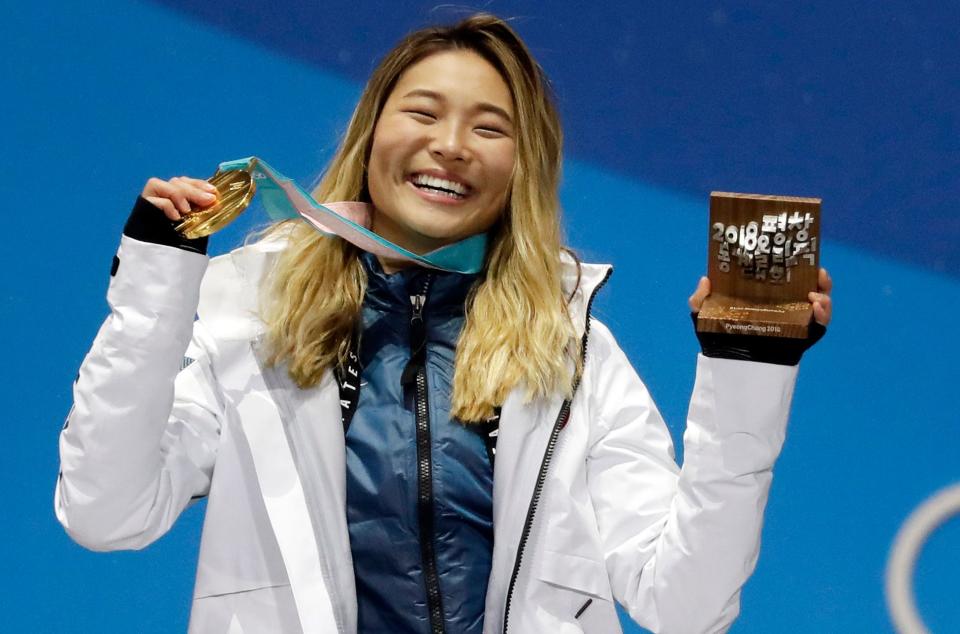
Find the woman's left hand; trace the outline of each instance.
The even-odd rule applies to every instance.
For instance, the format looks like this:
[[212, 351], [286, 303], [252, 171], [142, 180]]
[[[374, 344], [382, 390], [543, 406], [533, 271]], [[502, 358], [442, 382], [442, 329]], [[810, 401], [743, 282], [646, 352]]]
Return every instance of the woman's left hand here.
[[711, 291], [711, 284], [709, 278], [705, 276], [702, 275], [694, 292], [690, 297], [688, 301], [689, 306], [692, 313], [697, 314], [700, 310], [704, 301]]
[[832, 280], [825, 268], [820, 268], [818, 280], [818, 292], [810, 292], [807, 297], [813, 306], [814, 319], [823, 326], [827, 326], [831, 319], [832, 315], [832, 306], [830, 294], [832, 287]]
[[[808, 300], [812, 303], [814, 320], [826, 327], [832, 318], [832, 304], [830, 294], [832, 287], [832, 280], [826, 269], [820, 268], [818, 278], [818, 291], [808, 293]], [[692, 313], [698, 313], [706, 297], [710, 294], [711, 288], [709, 279], [705, 276], [700, 278], [696, 289], [688, 301]]]

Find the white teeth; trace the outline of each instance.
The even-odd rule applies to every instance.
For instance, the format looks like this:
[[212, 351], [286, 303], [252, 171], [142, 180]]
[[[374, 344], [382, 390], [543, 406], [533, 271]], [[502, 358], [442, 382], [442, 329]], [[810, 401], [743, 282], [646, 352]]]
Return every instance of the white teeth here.
[[467, 187], [459, 182], [444, 179], [424, 174], [415, 174], [412, 180], [415, 185], [428, 187], [441, 190], [446, 190], [460, 196], [466, 195], [467, 191]]

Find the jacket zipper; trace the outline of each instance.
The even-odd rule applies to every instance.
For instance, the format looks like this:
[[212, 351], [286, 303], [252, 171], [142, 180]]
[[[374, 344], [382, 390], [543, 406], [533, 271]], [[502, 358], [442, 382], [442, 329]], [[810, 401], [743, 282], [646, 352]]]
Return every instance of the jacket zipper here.
[[428, 274], [419, 294], [411, 296], [412, 311], [411, 316], [411, 358], [402, 376], [404, 386], [412, 384], [414, 391], [415, 417], [418, 473], [418, 513], [421, 555], [430, 623], [431, 634], [444, 634], [445, 630], [434, 543], [431, 438], [425, 363], [426, 359], [426, 330], [423, 315], [423, 310], [432, 278]]
[[[563, 401], [549, 438], [537, 477], [532, 497], [528, 509], [519, 542], [513, 570], [508, 587], [504, 613], [502, 634], [508, 634], [509, 616], [512, 598], [521, 566], [524, 551], [529, 539], [546, 476], [555, 450], [560, 433], [567, 423], [570, 415], [571, 400], [575, 395], [580, 383], [579, 375], [573, 385], [570, 398]], [[587, 303], [585, 327], [581, 347], [581, 368], [585, 364], [588, 340], [590, 329], [590, 318], [593, 302], [598, 292], [606, 283], [612, 273], [612, 268], [607, 270], [606, 274], [594, 289]]]

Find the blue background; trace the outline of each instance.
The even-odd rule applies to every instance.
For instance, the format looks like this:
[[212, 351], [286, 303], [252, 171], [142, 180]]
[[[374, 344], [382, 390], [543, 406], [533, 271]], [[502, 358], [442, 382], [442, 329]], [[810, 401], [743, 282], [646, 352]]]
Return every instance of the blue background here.
[[[654, 394], [679, 444], [691, 384], [695, 346], [684, 303], [704, 265], [707, 193], [714, 189], [823, 197], [823, 258], [836, 282], [837, 314], [828, 337], [804, 359], [787, 445], [776, 469], [759, 566], [744, 590], [742, 613], [733, 632], [890, 632], [881, 589], [889, 543], [906, 515], [929, 494], [957, 480], [960, 446], [953, 363], [960, 298], [960, 115], [960, 4], [930, 2], [715, 2], [602, 4], [489, 1], [482, 6], [514, 21], [554, 81], [568, 135], [563, 200], [569, 242], [588, 260], [612, 262], [617, 270], [597, 306]], [[411, 27], [457, 18], [464, 12], [427, 3], [306, 3], [92, 0], [15, 5], [0, 23], [2, 194], [7, 237], [0, 305], [8, 351], [3, 373], [6, 439], [0, 446], [0, 478], [8, 505], [0, 529], [0, 582], [5, 632], [172, 632], [186, 628], [203, 505], [188, 510], [170, 534], [142, 553], [87, 553], [64, 536], [51, 511], [59, 428], [70, 404], [71, 381], [107, 308], [103, 298], [113, 253], [130, 206], [148, 176], [208, 175], [219, 161], [257, 153], [303, 184], [310, 184], [331, 155], [365, 78], [381, 55]], [[934, 632], [960, 630], [960, 608], [955, 595], [960, 558], [960, 521], [952, 520], [935, 533], [923, 551], [916, 577], [920, 609]], [[224, 253], [267, 218], [251, 213], [212, 241], [212, 252]]]

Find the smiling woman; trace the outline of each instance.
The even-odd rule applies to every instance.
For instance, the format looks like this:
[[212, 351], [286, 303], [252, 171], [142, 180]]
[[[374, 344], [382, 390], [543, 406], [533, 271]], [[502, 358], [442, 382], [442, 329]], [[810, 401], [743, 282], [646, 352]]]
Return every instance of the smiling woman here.
[[368, 173], [369, 194], [377, 211], [374, 228], [379, 234], [418, 253], [424, 253], [489, 229], [504, 209], [514, 168], [516, 145], [513, 137], [511, 92], [498, 71], [479, 55], [467, 50], [454, 50], [432, 55], [412, 66], [402, 75], [384, 106], [375, 130]]
[[[476, 15], [453, 26], [423, 29], [406, 37], [381, 62], [366, 85], [337, 153], [313, 194], [318, 200], [371, 202], [374, 232], [419, 255], [485, 233], [489, 246], [477, 275], [421, 268], [371, 254], [299, 221], [280, 222], [263, 239], [208, 262], [205, 239], [185, 240], [170, 222], [213, 201], [204, 181], [189, 178], [149, 179], [124, 231], [108, 295], [112, 311], [79, 372], [71, 414], [61, 436], [61, 472], [56, 491], [56, 515], [73, 538], [94, 550], [142, 548], [163, 535], [190, 501], [209, 495], [191, 618], [191, 632], [400, 632], [492, 634], [559, 631], [605, 633], [620, 631], [614, 602], [620, 602], [637, 622], [655, 632], [724, 631], [739, 612], [740, 589], [754, 569], [772, 468], [781, 447], [802, 348], [767, 338], [760, 359], [755, 341], [721, 335], [703, 343], [689, 415], [683, 470], [676, 466], [669, 433], [646, 389], [607, 329], [590, 315], [593, 299], [611, 273], [610, 266], [583, 264], [561, 245], [558, 194], [562, 141], [559, 121], [543, 71], [508, 24], [492, 15]], [[830, 319], [829, 279], [823, 275], [813, 314], [824, 324]], [[695, 312], [710, 288], [703, 280], [690, 302]]]
[[[361, 97], [340, 148], [313, 194], [317, 200], [360, 200], [374, 203], [373, 228], [402, 247], [421, 254], [484, 231], [490, 236], [483, 283], [471, 284], [470, 308], [457, 343], [451, 413], [456, 419], [476, 422], [490, 418], [512, 390], [521, 385], [531, 397], [569, 393], [573, 375], [580, 367], [578, 334], [566, 306], [570, 291], [563, 288], [558, 188], [562, 155], [562, 133], [547, 79], [518, 36], [505, 22], [491, 16], [478, 16], [453, 27], [419, 30], [401, 41], [376, 68]], [[287, 362], [291, 376], [302, 388], [318, 384], [327, 368], [346, 362], [363, 302], [365, 270], [352, 244], [323, 237], [305, 225], [291, 230], [289, 247], [281, 256], [272, 280], [273, 296], [264, 313], [272, 344], [270, 362]], [[377, 265], [394, 273], [400, 263], [380, 258]], [[461, 190], [438, 187], [444, 181]]]

